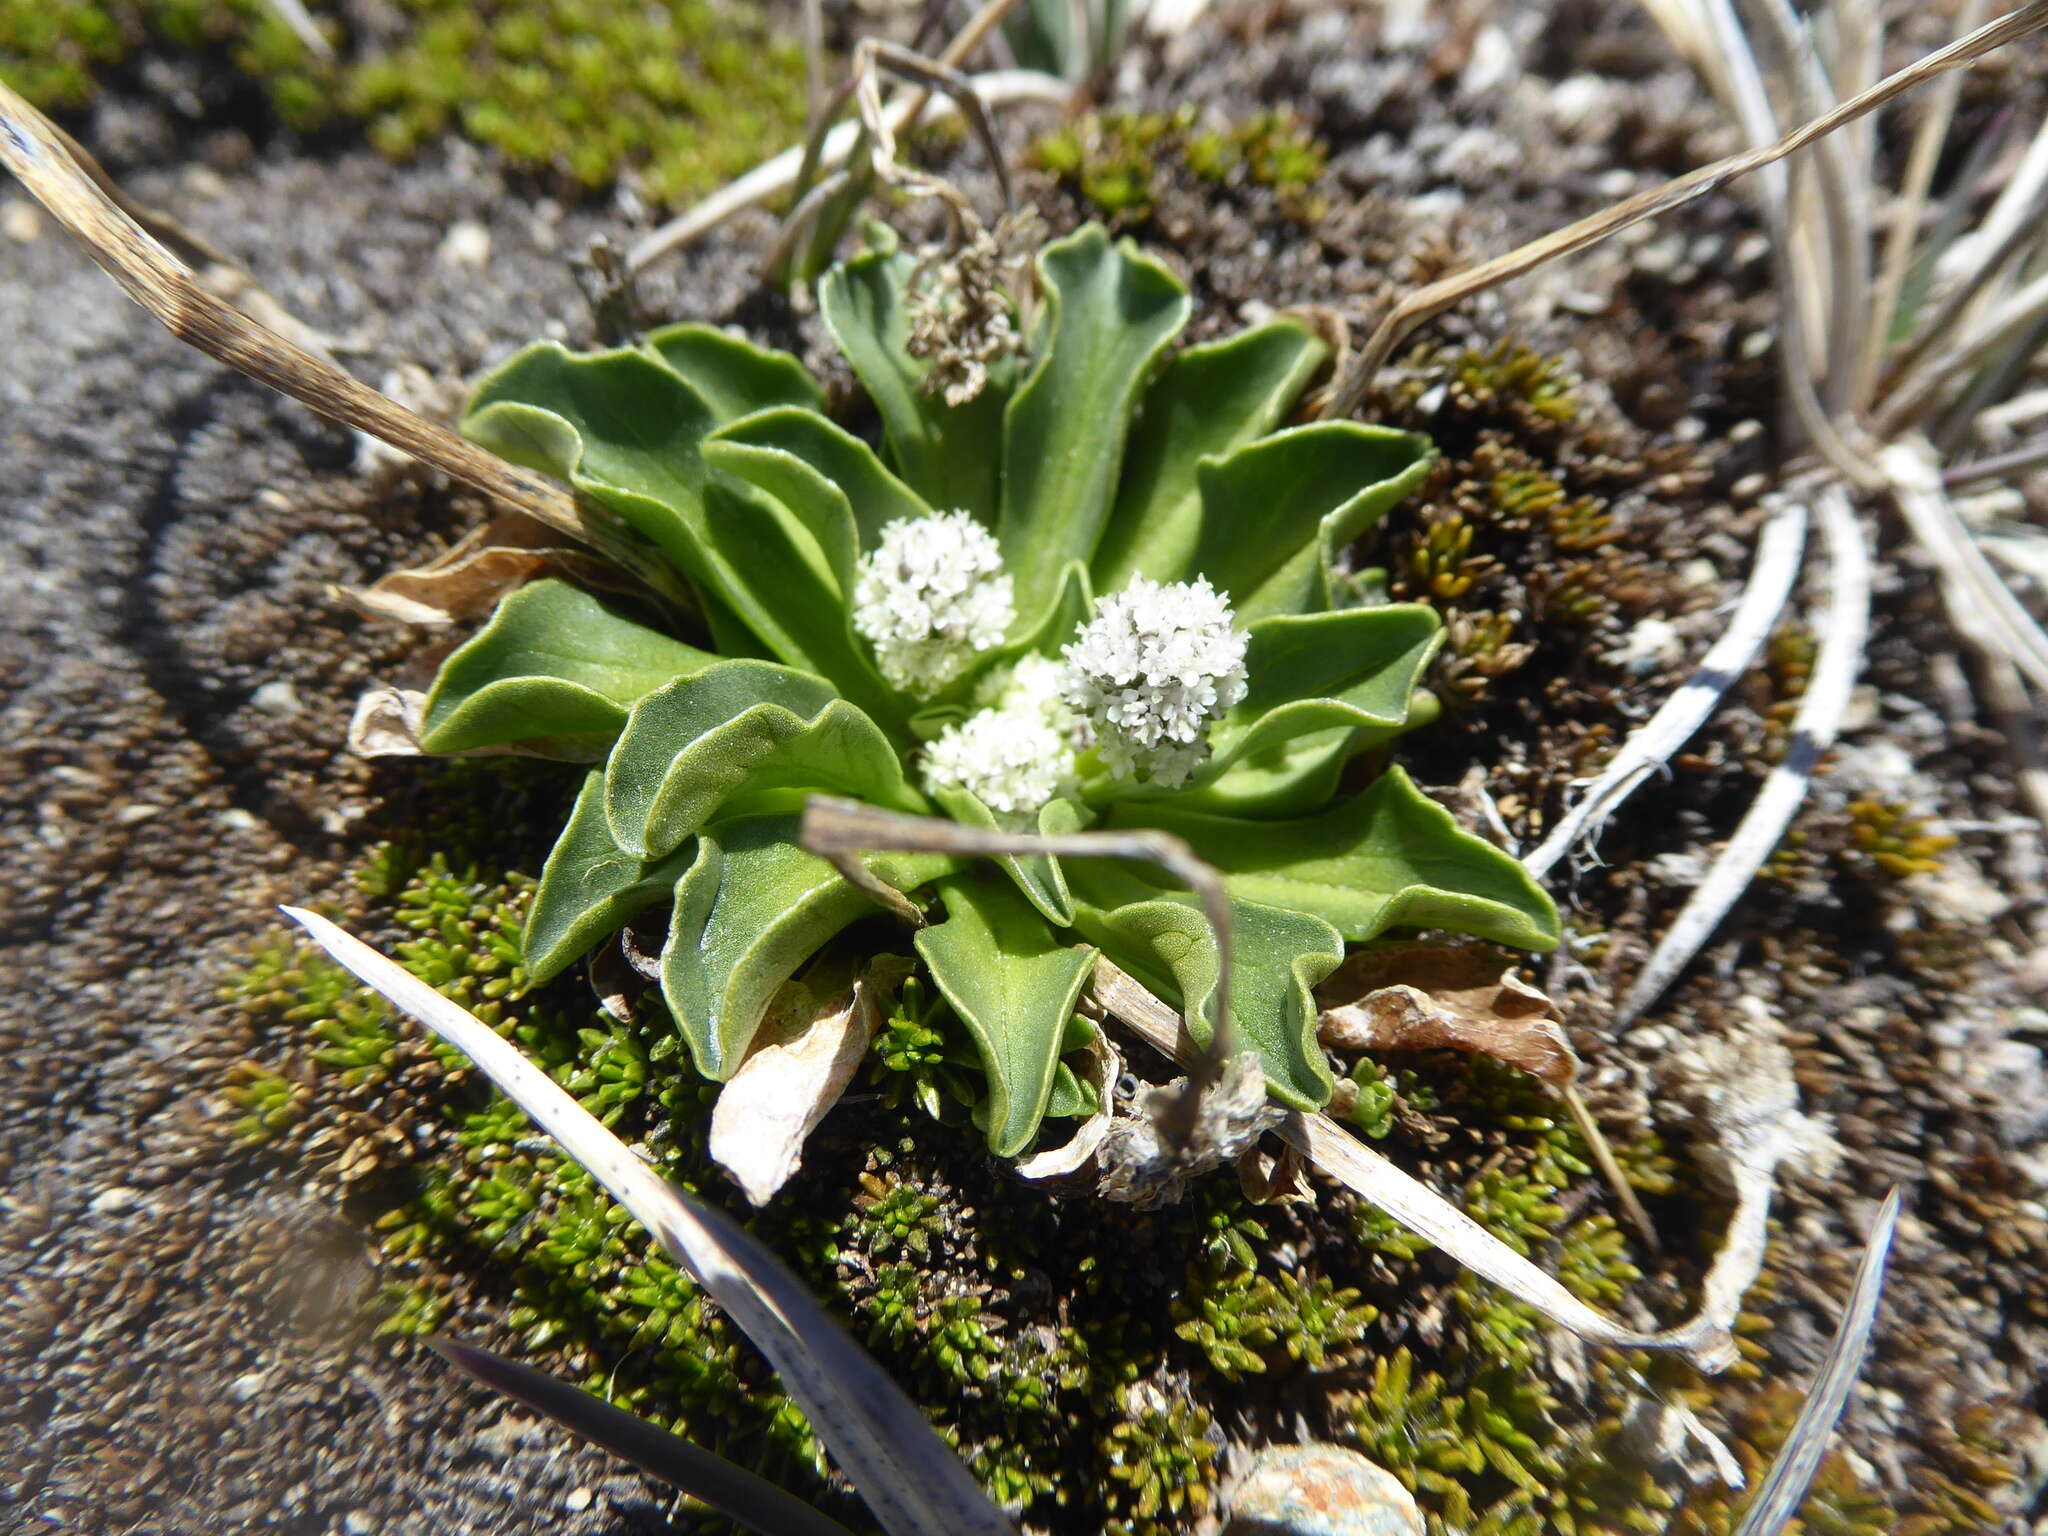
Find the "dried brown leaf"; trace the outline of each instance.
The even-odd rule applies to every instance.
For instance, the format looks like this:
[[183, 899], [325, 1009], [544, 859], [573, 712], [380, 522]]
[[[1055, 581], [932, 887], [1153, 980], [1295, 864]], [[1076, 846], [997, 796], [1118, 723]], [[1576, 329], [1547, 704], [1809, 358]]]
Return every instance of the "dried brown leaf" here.
[[1044, 1151], [1018, 1163], [1015, 1170], [1025, 1178], [1035, 1180], [1072, 1175], [1092, 1160], [1115, 1120], [1115, 1087], [1124, 1070], [1123, 1058], [1099, 1027], [1085, 1051], [1090, 1061], [1089, 1077], [1098, 1094], [1098, 1107], [1064, 1145]]
[[818, 1007], [802, 987], [791, 988], [790, 1004], [770, 1020], [763, 1039], [721, 1091], [713, 1111], [708, 1145], [711, 1156], [729, 1173], [754, 1205], [765, 1205], [797, 1170], [807, 1137], [838, 1100], [864, 1057], [877, 1027], [876, 1011], [866, 981], [859, 981]]
[[1410, 1051], [1444, 1049], [1491, 1055], [1560, 1088], [1574, 1081], [1580, 1064], [1562, 1026], [1560, 1013], [1547, 995], [1521, 978], [1506, 957], [1478, 944], [1417, 944], [1355, 954], [1316, 990], [1322, 1007], [1318, 1033], [1323, 1045], [1342, 1050]]
[[615, 567], [563, 545], [559, 532], [518, 511], [507, 511], [474, 530], [441, 555], [418, 566], [392, 572], [367, 587], [331, 587], [334, 597], [367, 616], [428, 628], [445, 627], [483, 617], [504, 595], [545, 574], [558, 574], [585, 588], [621, 588]]

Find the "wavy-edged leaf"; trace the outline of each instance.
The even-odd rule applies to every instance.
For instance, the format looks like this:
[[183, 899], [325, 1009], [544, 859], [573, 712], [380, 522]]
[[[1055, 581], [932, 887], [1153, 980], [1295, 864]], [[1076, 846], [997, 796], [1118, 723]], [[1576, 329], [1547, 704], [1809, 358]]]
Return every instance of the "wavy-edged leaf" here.
[[1199, 466], [1200, 526], [1189, 565], [1232, 599], [1240, 625], [1278, 614], [1295, 614], [1329, 607], [1329, 567], [1338, 552], [1411, 491], [1427, 473], [1434, 451], [1425, 437], [1388, 428], [1327, 421], [1276, 433]]
[[[1313, 1110], [1326, 1103], [1335, 1084], [1316, 1036], [1318, 1013], [1312, 989], [1343, 960], [1343, 941], [1335, 927], [1317, 916], [1233, 897], [1230, 903], [1233, 936], [1232, 1019], [1239, 1046], [1258, 1051], [1273, 1096], [1291, 1107]], [[1079, 908], [1076, 926], [1120, 966], [1170, 998], [1178, 997], [1199, 1042], [1207, 1043], [1218, 965], [1215, 936], [1191, 897], [1167, 896], [1104, 909]]]
[[1345, 768], [1350, 759], [1370, 745], [1370, 733], [1348, 726], [1308, 732], [1263, 750], [1244, 753], [1212, 779], [1196, 780], [1173, 794], [1176, 807], [1228, 816], [1267, 819], [1305, 816], [1326, 807], [1337, 792]]
[[701, 454], [702, 441], [718, 424], [713, 408], [682, 377], [647, 353], [629, 349], [577, 355], [552, 342], [527, 348], [482, 380], [461, 426], [466, 435], [512, 461], [556, 475], [618, 514], [698, 585], [716, 630], [738, 620], [777, 658], [829, 678], [849, 698], [893, 726], [897, 704], [848, 632], [836, 581], [819, 539], [790, 511], [739, 481], [713, 471]]
[[[1060, 861], [1052, 854], [1037, 854], [996, 857], [995, 862], [1010, 876], [1026, 899], [1051, 923], [1064, 927], [1074, 923], [1074, 909]], [[995, 831], [1001, 826], [993, 812], [968, 790], [952, 787], [934, 790], [932, 798], [947, 815], [964, 826]], [[1056, 836], [1081, 830], [1088, 824], [1088, 813], [1077, 801], [1058, 797], [1038, 811], [1036, 829], [1042, 835]]]
[[656, 329], [646, 337], [645, 349], [696, 389], [721, 424], [770, 407], [785, 406], [821, 413], [826, 406], [823, 391], [797, 358], [780, 350], [765, 348], [713, 326], [689, 321]]
[[709, 462], [746, 480], [796, 512], [824, 545], [844, 595], [851, 600], [854, 565], [860, 553], [878, 546], [882, 529], [893, 521], [927, 516], [934, 509], [883, 466], [869, 446], [812, 410], [775, 409], [750, 415], [720, 430], [705, 442], [704, 451]]
[[[662, 990], [699, 1070], [714, 1080], [725, 1080], [741, 1064], [774, 995], [803, 962], [852, 921], [882, 909], [825, 861], [797, 847], [795, 817], [755, 816], [720, 820], [697, 836], [695, 861], [675, 884], [675, 903], [661, 970]], [[860, 861], [883, 881], [905, 892], [952, 870], [955, 861], [941, 854], [876, 854]]]
[[1327, 354], [1326, 346], [1301, 323], [1282, 317], [1219, 341], [1188, 347], [1169, 362], [1145, 394], [1138, 421], [1131, 432], [1117, 501], [1090, 568], [1098, 591], [1118, 592], [1136, 575], [1167, 583], [1187, 577], [1201, 526], [1198, 466], [1204, 457], [1225, 455], [1269, 432], [1282, 418]]
[[612, 837], [604, 808], [604, 770], [592, 769], [586, 778], [566, 826], [547, 858], [524, 931], [523, 946], [526, 970], [535, 985], [548, 981], [642, 911], [667, 897], [691, 861], [691, 850], [679, 849], [662, 859], [646, 860], [624, 851]]
[[606, 767], [605, 810], [618, 845], [645, 858], [668, 854], [736, 797], [790, 790], [828, 790], [901, 810], [922, 810], [922, 799], [908, 786], [896, 750], [875, 722], [813, 674], [763, 661], [725, 661], [650, 694], [634, 706]]
[[832, 268], [818, 284], [819, 308], [841, 351], [881, 413], [890, 454], [901, 477], [936, 509], [965, 510], [993, 525], [999, 501], [1003, 414], [1014, 369], [1007, 366], [991, 368], [988, 384], [975, 399], [955, 408], [921, 388], [929, 365], [908, 353], [910, 323], [905, 291], [914, 262], [907, 254], [870, 250]]
[[1005, 411], [1002, 447], [1003, 483], [998, 533], [1007, 567], [1016, 583], [1018, 613], [1035, 617], [1051, 599], [1069, 563], [1092, 559], [1115, 497], [1127, 430], [1141, 393], [1160, 354], [1186, 323], [1191, 303], [1179, 280], [1126, 239], [1113, 245], [1101, 227], [1092, 225], [1044, 247], [1035, 259], [1045, 306], [1032, 369]]
[[501, 601], [486, 626], [444, 661], [425, 702], [421, 745], [426, 751], [451, 753], [514, 742], [550, 741], [561, 745], [561, 756], [601, 759], [624, 724], [631, 705], [650, 691], [714, 663], [717, 658], [615, 614], [575, 585], [546, 578], [516, 590]]
[[1366, 791], [1319, 815], [1286, 820], [1252, 820], [1187, 811], [1168, 802], [1121, 802], [1109, 815], [1113, 826], [1150, 826], [1177, 833], [1223, 874], [1226, 887], [1234, 897], [1322, 917], [1352, 943], [1372, 939], [1394, 926], [1439, 927], [1526, 949], [1547, 950], [1556, 945], [1560, 930], [1555, 905], [1514, 857], [1459, 828], [1449, 812], [1420, 793], [1402, 770], [1393, 767]]
[[1012, 883], [985, 874], [942, 879], [938, 886], [946, 905], [946, 921], [918, 932], [915, 942], [937, 985], [973, 1037], [987, 1070], [990, 1092], [987, 1134], [996, 1155], [1015, 1156], [1030, 1145], [1046, 1112], [1073, 1008], [1095, 962], [1095, 950], [1063, 941]]

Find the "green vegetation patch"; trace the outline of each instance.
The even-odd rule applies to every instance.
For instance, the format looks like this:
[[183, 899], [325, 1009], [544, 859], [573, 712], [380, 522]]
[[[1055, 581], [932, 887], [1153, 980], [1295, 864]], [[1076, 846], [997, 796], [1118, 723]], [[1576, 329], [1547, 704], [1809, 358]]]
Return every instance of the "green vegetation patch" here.
[[369, 41], [331, 68], [316, 60], [264, 0], [0, 0], [0, 76], [38, 105], [55, 111], [91, 103], [106, 72], [145, 46], [219, 50], [266, 95], [284, 122], [301, 130], [360, 120], [380, 151], [404, 158], [447, 131], [498, 150], [514, 165], [598, 187], [631, 170], [648, 196], [666, 203], [724, 181], [797, 137], [804, 117], [802, 50], [746, 1], [662, 0], [622, 7], [595, 0], [510, 0], [474, 5], [458, 0], [394, 0], [402, 25], [388, 38]]
[[1038, 138], [1027, 151], [1030, 162], [1068, 185], [1103, 215], [1130, 223], [1147, 219], [1176, 176], [1185, 175], [1212, 195], [1247, 185], [1271, 190], [1284, 214], [1308, 224], [1321, 217], [1325, 205], [1314, 193], [1326, 165], [1327, 148], [1291, 109], [1281, 108], [1231, 122], [1207, 123], [1189, 106], [1172, 113], [1093, 112]]
[[[1216, 1503], [1231, 1441], [1282, 1442], [1308, 1433], [1362, 1449], [1414, 1490], [1435, 1532], [1646, 1536], [1666, 1528], [1674, 1497], [1637, 1455], [1627, 1417], [1652, 1382], [1704, 1411], [1735, 1404], [1744, 1461], [1766, 1457], [1781, 1416], [1748, 1365], [1710, 1393], [1667, 1359], [1594, 1351], [1584, 1400], [1552, 1389], [1534, 1313], [1469, 1277], [1376, 1209], [1324, 1188], [1315, 1208], [1253, 1205], [1227, 1171], [1202, 1182], [1181, 1205], [1149, 1213], [1056, 1194], [982, 1155], [943, 1079], [972, 1073], [961, 1024], [928, 990], [909, 985], [886, 1006], [888, 1039], [811, 1147], [803, 1173], [747, 1225], [787, 1260], [938, 1421], [993, 1497], [1049, 1532], [1150, 1536], [1187, 1531]], [[231, 990], [264, 1037], [222, 1131], [316, 1172], [366, 1220], [385, 1276], [369, 1320], [399, 1338], [448, 1329], [512, 1351], [819, 1499], [858, 1531], [870, 1528], [851, 1497], [834, 1493], [816, 1441], [755, 1354], [628, 1219], [459, 1058], [395, 1017], [318, 952], [282, 940], [253, 958]], [[534, 985], [519, 956], [534, 880], [491, 863], [491, 849], [538, 845], [552, 812], [544, 775], [516, 776], [509, 802], [494, 769], [459, 763], [439, 772], [418, 812], [435, 836], [380, 845], [359, 866], [346, 920], [501, 1031], [679, 1184], [730, 1210], [742, 1207], [703, 1147], [714, 1085], [694, 1072], [653, 982], [637, 990], [631, 1023], [609, 1017], [580, 979]], [[1429, 1055], [1360, 1066], [1384, 1149], [1458, 1196], [1475, 1217], [1597, 1305], [1613, 1308], [1638, 1279], [1623, 1233], [1585, 1202], [1598, 1186], [1576, 1133], [1534, 1079], [1484, 1059]], [[1999, 1467], [1975, 1425], [1944, 1499], [1970, 1508]], [[1622, 1149], [1644, 1195], [1672, 1193], [1672, 1166], [1653, 1140]], [[1845, 1466], [1831, 1461], [1821, 1497], [1860, 1512], [1875, 1507]], [[1691, 1530], [1721, 1533], [1740, 1502], [1705, 1496]], [[1938, 1517], [1915, 1529], [1932, 1535], [1966, 1528]], [[1813, 1528], [1860, 1536], [1859, 1521]]]

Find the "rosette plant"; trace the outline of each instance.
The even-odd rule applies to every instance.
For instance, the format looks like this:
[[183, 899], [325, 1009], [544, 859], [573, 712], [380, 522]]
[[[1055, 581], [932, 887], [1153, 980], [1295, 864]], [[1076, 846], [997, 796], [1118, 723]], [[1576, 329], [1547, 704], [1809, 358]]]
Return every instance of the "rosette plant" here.
[[[1168, 357], [1191, 300], [1166, 268], [1091, 227], [1037, 252], [1029, 324], [1009, 303], [975, 334], [971, 367], [933, 369], [930, 321], [947, 313], [944, 277], [885, 247], [841, 263], [820, 284], [821, 313], [881, 420], [879, 449], [832, 420], [819, 386], [796, 360], [698, 324], [657, 330], [639, 347], [584, 354], [536, 344], [483, 380], [462, 423], [468, 436], [610, 510], [677, 568], [697, 600], [701, 630], [689, 644], [556, 579], [524, 586], [443, 665], [424, 706], [421, 745], [449, 754], [513, 744], [591, 766], [539, 884], [524, 941], [530, 976], [551, 978], [656, 903], [671, 904], [659, 983], [697, 1068], [716, 1081], [738, 1069], [784, 983], [878, 902], [796, 841], [799, 812], [811, 793], [1008, 830], [1165, 829], [1222, 872], [1234, 927], [1231, 1021], [1282, 1103], [1313, 1109], [1331, 1094], [1311, 990], [1355, 944], [1399, 926], [1439, 927], [1532, 949], [1556, 942], [1555, 908], [1512, 857], [1462, 831], [1396, 767], [1359, 789], [1358, 758], [1435, 713], [1418, 683], [1442, 636], [1426, 605], [1363, 604], [1339, 554], [1427, 472], [1427, 440], [1349, 421], [1283, 426], [1326, 349], [1308, 327], [1283, 317]], [[1030, 1148], [1065, 1073], [1076, 1004], [1099, 951], [1204, 1022], [1218, 975], [1217, 943], [1191, 893], [1148, 866], [1025, 855], [989, 864], [930, 853], [877, 853], [861, 862], [925, 914], [914, 948], [987, 1069], [978, 1119], [999, 1155]]]

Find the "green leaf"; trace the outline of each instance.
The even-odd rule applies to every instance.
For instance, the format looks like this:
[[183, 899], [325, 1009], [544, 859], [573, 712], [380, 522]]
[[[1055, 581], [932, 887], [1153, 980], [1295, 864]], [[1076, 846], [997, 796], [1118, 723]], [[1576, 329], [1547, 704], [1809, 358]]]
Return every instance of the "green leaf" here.
[[1010, 882], [987, 876], [960, 876], [939, 882], [947, 913], [945, 922], [918, 932], [915, 942], [937, 985], [973, 1037], [985, 1065], [990, 1086], [989, 1143], [996, 1155], [1014, 1156], [1031, 1145], [1047, 1107], [1069, 1019], [1096, 958], [1092, 949], [1062, 942]]
[[[774, 994], [807, 959], [848, 924], [882, 909], [827, 863], [796, 846], [797, 817], [759, 816], [720, 820], [697, 836], [695, 860], [677, 883], [670, 933], [662, 958], [662, 990], [699, 1070], [716, 1081], [727, 1079], [743, 1060]], [[936, 854], [879, 854], [863, 858], [863, 865], [888, 884], [907, 892], [951, 870], [955, 861]]]
[[504, 598], [485, 627], [444, 661], [426, 700], [421, 745], [429, 752], [450, 753], [513, 742], [547, 742], [559, 755], [590, 760], [602, 758], [625, 722], [628, 708], [646, 693], [714, 663], [717, 658], [615, 614], [580, 589], [549, 578], [522, 587]]
[[828, 790], [899, 810], [921, 811], [925, 803], [907, 784], [895, 748], [872, 720], [814, 675], [763, 661], [724, 661], [649, 695], [635, 705], [607, 765], [605, 807], [618, 845], [643, 857], [661, 857], [739, 797], [752, 799], [775, 792]]
[[1200, 527], [1189, 569], [1203, 574], [1234, 603], [1239, 623], [1330, 607], [1329, 571], [1336, 554], [1421, 482], [1434, 454], [1428, 440], [1415, 434], [1345, 422], [1322, 422], [1277, 433], [1199, 465]]
[[778, 350], [763, 348], [711, 325], [684, 323], [657, 329], [646, 338], [646, 349], [695, 388], [721, 424], [770, 407], [787, 406], [820, 413], [826, 408], [823, 391], [796, 357]]
[[[1020, 891], [1046, 919], [1059, 927], [1071, 926], [1074, 910], [1059, 860], [1049, 854], [1003, 856], [994, 860], [1012, 879]], [[936, 789], [931, 797], [948, 816], [965, 827], [995, 831], [1000, 825], [992, 811], [970, 792], [959, 788]], [[1087, 824], [1087, 813], [1076, 801], [1056, 798], [1038, 811], [1037, 830], [1042, 835], [1058, 835], [1080, 830]]]
[[869, 251], [833, 267], [818, 285], [819, 308], [840, 349], [881, 413], [890, 453], [901, 477], [935, 509], [963, 509], [992, 524], [998, 505], [1003, 413], [1010, 389], [1010, 368], [992, 368], [989, 384], [974, 400], [956, 408], [921, 388], [929, 366], [908, 352], [910, 325], [905, 289], [915, 261], [904, 253]]
[[1188, 347], [1168, 363], [1146, 394], [1126, 451], [1126, 461], [1115, 507], [1091, 566], [1097, 591], [1119, 592], [1135, 575], [1168, 583], [1188, 577], [1202, 523], [1197, 467], [1204, 457], [1225, 455], [1269, 432], [1287, 411], [1327, 353], [1327, 348], [1301, 323], [1279, 318], [1218, 342]]
[[1043, 1118], [1052, 1119], [1085, 1118], [1094, 1115], [1100, 1109], [1100, 1098], [1093, 1083], [1080, 1077], [1063, 1058], [1056, 1065], [1052, 1086]]
[[1246, 657], [1247, 695], [1217, 724], [1211, 739], [1214, 754], [1198, 782], [1211, 784], [1239, 760], [1261, 756], [1303, 736], [1339, 727], [1351, 727], [1354, 751], [1389, 738], [1407, 725], [1416, 688], [1444, 635], [1435, 611], [1422, 603], [1312, 614], [1276, 616], [1254, 622], [1249, 629]]
[[843, 604], [828, 558], [811, 531], [779, 503], [710, 468], [699, 450], [718, 420], [710, 405], [680, 376], [646, 353], [630, 349], [574, 356], [553, 342], [527, 348], [482, 381], [462, 425], [466, 435], [515, 462], [557, 475], [619, 515], [700, 586], [707, 610], [727, 624], [736, 617], [779, 659], [829, 678], [846, 696], [894, 729], [899, 705], [848, 633]]
[[[1230, 904], [1234, 946], [1230, 1013], [1239, 1048], [1258, 1051], [1273, 1095], [1292, 1107], [1312, 1111], [1328, 1101], [1334, 1083], [1316, 1035], [1318, 1012], [1311, 990], [1342, 962], [1343, 943], [1334, 926], [1309, 914], [1234, 898]], [[1214, 933], [1192, 897], [1168, 896], [1103, 910], [1080, 908], [1077, 926], [1121, 966], [1182, 1005], [1199, 1040], [1206, 1043], [1219, 969]]]
[[661, 860], [641, 860], [621, 849], [612, 838], [603, 805], [603, 770], [594, 768], [587, 776], [566, 827], [548, 857], [523, 934], [525, 967], [534, 986], [545, 983], [644, 909], [669, 896], [676, 881], [690, 864], [691, 850], [685, 848]]
[[1304, 816], [1325, 807], [1336, 793], [1346, 764], [1366, 745], [1357, 738], [1370, 734], [1345, 727], [1305, 733], [1267, 749], [1243, 753], [1214, 779], [1198, 780], [1172, 794], [1177, 807], [1226, 815], [1271, 818]]
[[1152, 826], [1179, 834], [1221, 872], [1233, 897], [1322, 917], [1351, 942], [1369, 941], [1395, 926], [1438, 927], [1525, 949], [1548, 950], [1557, 943], [1559, 928], [1555, 905], [1516, 858], [1459, 828], [1449, 812], [1420, 793], [1400, 768], [1391, 769], [1369, 789], [1323, 814], [1289, 820], [1249, 820], [1183, 810], [1169, 800], [1122, 802], [1109, 814], [1111, 826]]
[[710, 463], [746, 480], [796, 512], [825, 549], [846, 600], [851, 602], [854, 565], [862, 551], [876, 549], [883, 528], [891, 522], [928, 516], [933, 509], [882, 465], [870, 447], [815, 412], [784, 409], [761, 412], [730, 424], [708, 439], [703, 450]]
[[1111, 510], [1131, 416], [1156, 360], [1186, 322], [1191, 302], [1177, 278], [1126, 240], [1113, 246], [1100, 226], [1091, 225], [1040, 250], [1036, 264], [1045, 306], [1031, 372], [1010, 403], [1004, 417], [1002, 509], [997, 529], [1006, 565], [1016, 582], [1018, 612], [1033, 619], [1050, 601], [1069, 563], [1091, 561]]

